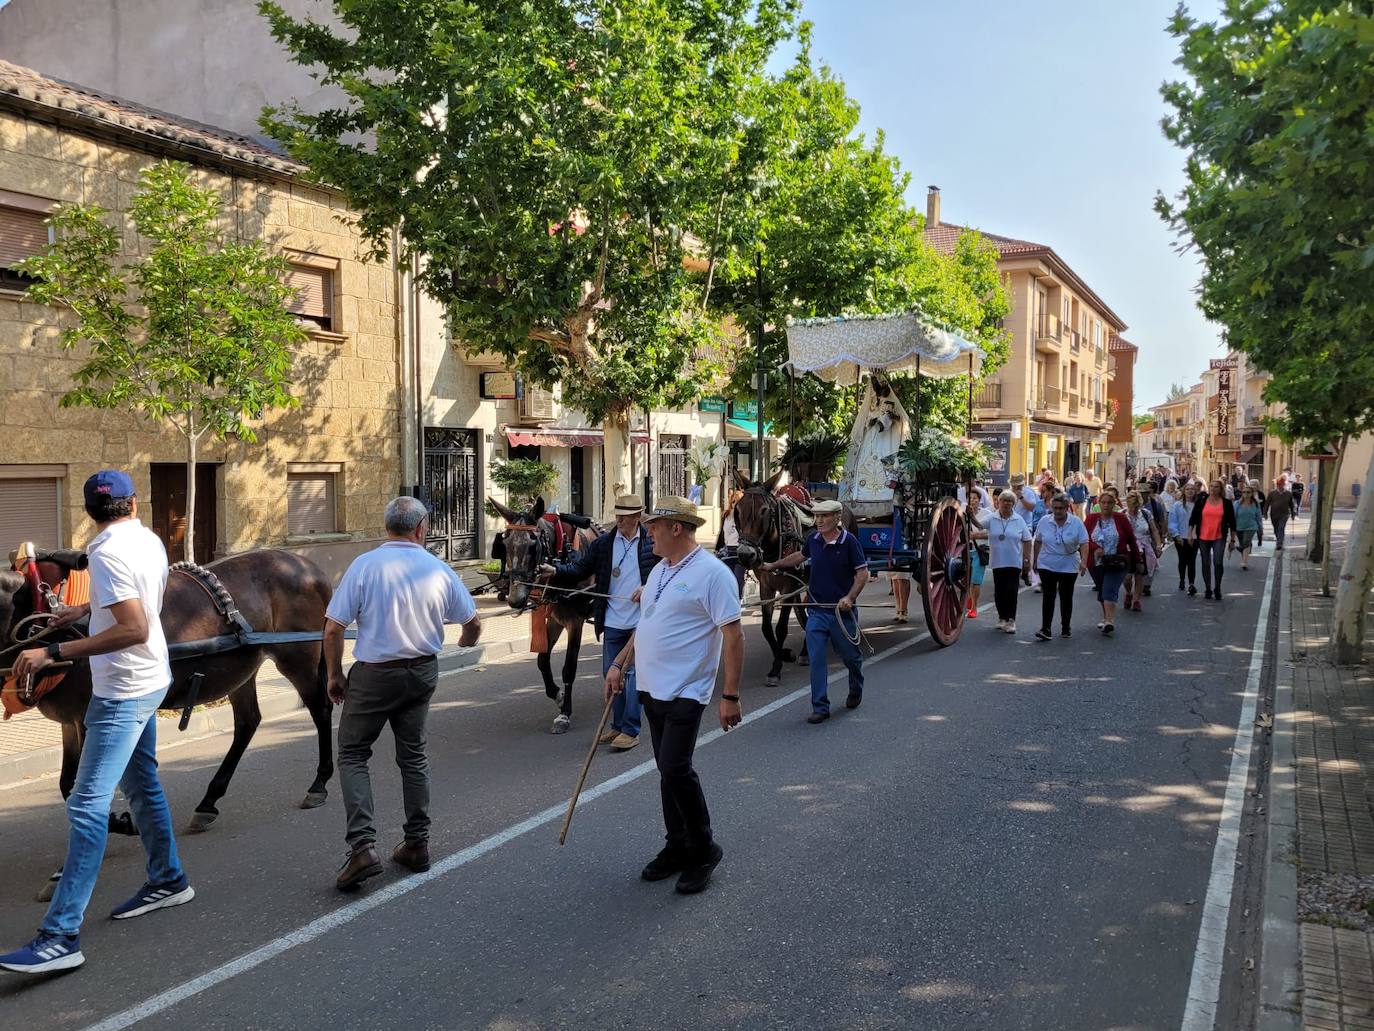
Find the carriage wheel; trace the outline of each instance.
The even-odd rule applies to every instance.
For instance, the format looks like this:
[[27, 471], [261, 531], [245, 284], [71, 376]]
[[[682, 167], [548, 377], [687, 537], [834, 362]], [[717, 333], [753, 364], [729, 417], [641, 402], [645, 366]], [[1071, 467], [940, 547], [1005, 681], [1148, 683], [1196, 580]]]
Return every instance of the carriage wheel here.
[[967, 553], [969, 545], [968, 528], [956, 499], [947, 496], [938, 502], [933, 511], [927, 533], [921, 570], [923, 579], [922, 602], [927, 625], [933, 639], [941, 646], [948, 646], [958, 638], [966, 614], [969, 589], [969, 572]]

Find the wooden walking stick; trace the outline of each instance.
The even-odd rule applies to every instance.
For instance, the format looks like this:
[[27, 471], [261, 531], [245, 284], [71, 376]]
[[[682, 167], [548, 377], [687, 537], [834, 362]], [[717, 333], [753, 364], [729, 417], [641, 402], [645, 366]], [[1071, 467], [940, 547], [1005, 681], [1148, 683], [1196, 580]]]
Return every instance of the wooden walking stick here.
[[607, 700], [602, 716], [595, 732], [592, 744], [582, 768], [581, 773], [569, 802], [567, 812], [559, 836], [559, 843], [561, 847], [565, 842], [576, 805], [581, 793], [602, 734], [610, 716], [615, 695], [613, 695]]

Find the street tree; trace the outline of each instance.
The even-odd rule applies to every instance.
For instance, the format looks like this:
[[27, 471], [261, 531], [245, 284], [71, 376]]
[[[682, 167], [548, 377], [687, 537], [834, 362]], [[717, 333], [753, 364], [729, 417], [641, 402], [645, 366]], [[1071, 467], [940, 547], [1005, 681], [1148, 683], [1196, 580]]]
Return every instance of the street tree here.
[[344, 96], [340, 106], [314, 114], [289, 104], [264, 112], [263, 127], [319, 178], [339, 188], [359, 215], [359, 229], [380, 254], [397, 229], [403, 255], [419, 257], [421, 286], [446, 308], [454, 335], [466, 347], [497, 352], [538, 385], [561, 385], [563, 399], [606, 427], [607, 498], [628, 483], [628, 423], [632, 409], [685, 404], [715, 372], [727, 333], [708, 306], [717, 232], [747, 187], [768, 58], [794, 30], [798, 0], [561, 0], [356, 0], [335, 4], [336, 26], [290, 18], [278, 4], [266, 0], [259, 7], [290, 54]]
[[[1275, 426], [1286, 439], [1343, 445], [1350, 437], [1374, 429], [1374, 154], [1368, 127], [1374, 123], [1374, 13], [1368, 4], [1337, 0], [1226, 0], [1217, 22], [1197, 21], [1181, 6], [1171, 22], [1186, 80], [1166, 84], [1162, 92], [1173, 113], [1163, 122], [1166, 135], [1187, 153], [1186, 185], [1177, 199], [1157, 198], [1158, 211], [1204, 259], [1199, 306], [1208, 317], [1226, 326], [1228, 343], [1272, 375], [1263, 398], [1285, 406]], [[1342, 572], [1332, 640], [1337, 661], [1349, 661], [1361, 653], [1364, 601], [1374, 575], [1374, 501], [1362, 499]], [[1334, 481], [1321, 500], [1323, 538], [1328, 534]]]
[[269, 410], [297, 404], [289, 391], [293, 348], [306, 334], [286, 308], [293, 292], [285, 283], [286, 263], [257, 240], [241, 242], [220, 235], [221, 200], [214, 190], [195, 185], [189, 165], [163, 161], [142, 172], [127, 215], [143, 243], [139, 257], [122, 261], [123, 226], [104, 209], [91, 205], [64, 205], [49, 219], [56, 241], [47, 252], [18, 264], [19, 270], [35, 278], [28, 295], [35, 303], [66, 306], [71, 315], [62, 321], [62, 346], [85, 353], [85, 361], [73, 374], [74, 386], [61, 398], [61, 405], [133, 410], [182, 434], [186, 444], [185, 556], [194, 557], [195, 471], [199, 445], [206, 435], [256, 442], [253, 424]]

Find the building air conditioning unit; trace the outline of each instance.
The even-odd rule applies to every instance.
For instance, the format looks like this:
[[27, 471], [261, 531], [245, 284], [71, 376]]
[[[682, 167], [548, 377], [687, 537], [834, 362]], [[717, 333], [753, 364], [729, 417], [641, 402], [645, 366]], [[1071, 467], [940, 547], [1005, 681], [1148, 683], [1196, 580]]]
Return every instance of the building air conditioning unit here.
[[551, 422], [557, 418], [557, 403], [553, 391], [527, 383], [523, 384], [523, 393], [519, 401], [519, 417], [522, 423], [541, 424]]

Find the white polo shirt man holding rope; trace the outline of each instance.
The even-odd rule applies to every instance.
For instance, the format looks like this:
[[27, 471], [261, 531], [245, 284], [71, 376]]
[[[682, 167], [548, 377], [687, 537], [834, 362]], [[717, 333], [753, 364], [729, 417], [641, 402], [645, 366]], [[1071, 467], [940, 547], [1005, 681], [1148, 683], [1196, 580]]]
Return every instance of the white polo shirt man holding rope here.
[[742, 720], [739, 694], [744, 648], [740, 605], [735, 578], [727, 566], [696, 543], [695, 531], [706, 521], [698, 515], [696, 505], [682, 497], [662, 496], [643, 521], [652, 536], [654, 552], [662, 559], [651, 571], [639, 597], [640, 615], [635, 634], [608, 668], [605, 683], [607, 698], [624, 689], [623, 669], [634, 662], [640, 701], [649, 726], [660, 782], [666, 845], [641, 871], [642, 879], [655, 882], [679, 874], [676, 891], [688, 895], [704, 890], [724, 853], [713, 837], [708, 808], [692, 759], [704, 709], [710, 700], [724, 655], [724, 683], [719, 709], [720, 726], [727, 732]]

